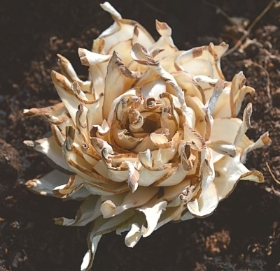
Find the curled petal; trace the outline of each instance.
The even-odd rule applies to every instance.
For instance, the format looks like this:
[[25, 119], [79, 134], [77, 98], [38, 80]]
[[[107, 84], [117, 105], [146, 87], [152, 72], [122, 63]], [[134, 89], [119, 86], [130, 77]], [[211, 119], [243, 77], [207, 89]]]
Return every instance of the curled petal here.
[[142, 235], [141, 233], [141, 229], [139, 225], [137, 223], [133, 223], [132, 225], [131, 223], [131, 228], [127, 234], [125, 238], [125, 242], [126, 246], [132, 248], [137, 244], [140, 239]]
[[178, 70], [182, 70], [195, 75], [203, 75], [208, 76], [214, 78], [219, 78], [224, 79], [223, 75], [220, 68], [220, 58], [225, 52], [228, 48], [228, 44], [222, 43], [218, 46], [214, 46], [211, 42], [209, 46], [197, 47], [182, 53], [175, 59], [175, 63]]
[[184, 208], [184, 207], [181, 203], [181, 205], [174, 207], [168, 207], [168, 205], [166, 209], [163, 213], [160, 218], [158, 222], [155, 230], [159, 229], [161, 227], [171, 221], [180, 219], [180, 215], [182, 212]]
[[48, 196], [55, 196], [53, 193], [53, 189], [56, 187], [67, 183], [69, 179], [69, 175], [67, 175], [63, 173], [56, 170], [54, 170], [49, 173], [39, 178], [34, 179], [27, 182], [26, 181], [26, 186], [33, 192], [37, 194]]
[[171, 29], [166, 23], [156, 20], [156, 28], [158, 32], [161, 36], [158, 41], [155, 42], [149, 49], [150, 52], [155, 52], [156, 49], [160, 48], [160, 50], [155, 56], [154, 54], [155, 59], [161, 59], [169, 55], [178, 51], [178, 50], [174, 44], [172, 39], [171, 37], [172, 31]]
[[58, 186], [53, 189], [53, 194], [57, 197], [62, 198], [66, 198], [70, 196], [72, 194], [79, 190], [82, 186], [82, 182], [79, 180], [75, 179], [75, 176], [73, 175], [71, 176], [70, 176], [69, 180], [66, 184]]
[[78, 52], [82, 65], [89, 66], [91, 67], [92, 66], [106, 62], [111, 58], [111, 55], [107, 55], [99, 54], [92, 52], [88, 51], [88, 50], [83, 48], [79, 48], [78, 51]]
[[236, 154], [236, 149], [235, 145], [232, 144], [226, 141], [222, 140], [218, 140], [213, 142], [207, 143], [207, 146], [211, 148], [218, 153], [225, 155], [227, 155], [231, 157], [234, 157]]
[[46, 157], [48, 162], [55, 167], [65, 172], [70, 174], [72, 171], [62, 155], [61, 148], [57, 143], [54, 136], [51, 136], [46, 138], [40, 139], [36, 141], [24, 141], [24, 144], [33, 149], [39, 152], [45, 156], [43, 157]]
[[91, 92], [94, 96], [97, 99], [101, 97], [104, 93], [105, 82], [105, 78], [107, 69], [108, 62], [111, 56], [109, 55], [104, 55], [93, 53], [85, 49], [81, 48], [79, 48], [78, 52], [80, 57], [81, 63], [86, 66], [89, 66], [89, 79], [91, 80], [92, 84], [92, 88]]
[[226, 156], [222, 158], [222, 159], [215, 163], [215, 177], [214, 182], [216, 186], [218, 195], [220, 200], [226, 198], [233, 190], [240, 179], [250, 180], [257, 182], [263, 182], [263, 178], [262, 174], [256, 171], [249, 171], [240, 161], [240, 153], [233, 158]]
[[211, 183], [206, 189], [202, 190], [201, 194], [199, 198], [194, 200], [187, 203], [188, 209], [193, 216], [197, 217], [204, 217], [210, 215], [216, 208], [218, 206], [219, 200], [217, 192], [217, 189], [214, 183]]
[[146, 217], [147, 225], [147, 227], [143, 227], [142, 232], [142, 236], [145, 237], [146, 237], [152, 234], [152, 233], [156, 228], [158, 221], [163, 211], [165, 211], [167, 204], [167, 202], [166, 201], [162, 201], [160, 202], [151, 202], [147, 204], [142, 206], [143, 207], [138, 208], [138, 210], [144, 213]]
[[57, 91], [60, 96], [60, 97], [68, 111], [71, 116], [71, 117], [75, 124], [76, 115], [76, 111], [78, 107], [81, 102], [92, 112], [91, 117], [89, 120], [89, 124], [95, 123], [100, 124], [102, 123], [101, 119], [101, 115], [99, 112], [101, 99], [103, 100], [103, 97], [100, 97], [99, 99], [90, 101], [88, 100], [83, 100], [80, 96], [79, 98], [79, 93], [74, 91], [71, 84], [68, 79], [64, 76], [54, 71], [52, 71], [52, 79], [56, 88]]
[[124, 91], [124, 90], [129, 89], [134, 81], [137, 77], [137, 75], [131, 73], [124, 65], [116, 52], [114, 52], [112, 57], [108, 65], [106, 78], [105, 81], [105, 87], [104, 91], [105, 93], [104, 97], [103, 112], [103, 118], [107, 120], [110, 110], [110, 106], [107, 105], [109, 105], [118, 97], [125, 92]]
[[242, 154], [242, 162], [244, 162], [246, 161], [246, 157], [248, 153], [255, 149], [260, 148], [271, 143], [271, 139], [269, 137], [269, 133], [267, 132], [262, 135], [261, 136], [255, 143], [251, 144], [246, 148]]
[[63, 102], [57, 104], [56, 105], [42, 108], [38, 108], [24, 109], [23, 113], [28, 116], [39, 115], [53, 115], [61, 115], [61, 114], [66, 112], [65, 109]]
[[140, 187], [134, 192], [129, 192], [124, 198], [122, 203], [118, 206], [114, 205], [116, 204], [110, 200], [107, 200], [101, 204], [101, 208], [100, 209], [102, 213], [104, 218], [113, 217], [125, 211], [125, 210], [141, 206], [148, 202], [157, 192], [159, 188], [152, 187], [146, 188], [148, 187]]
[[88, 271], [92, 265], [97, 248], [99, 242], [103, 234], [113, 231], [132, 220], [135, 216], [134, 212], [130, 210], [128, 210], [120, 215], [110, 219], [105, 219], [102, 217], [97, 218], [93, 224], [92, 227], [89, 232], [87, 239], [88, 246], [88, 250], [85, 255], [83, 259], [83, 262], [81, 266], [81, 270], [84, 271]]
[[239, 129], [235, 139], [234, 142], [237, 146], [241, 142], [242, 138], [247, 131], [251, 126], [250, 117], [251, 119], [252, 111], [252, 105], [253, 104], [249, 103], [244, 110], [243, 115], [243, 121]]
[[103, 3], [105, 4], [101, 4], [101, 7], [106, 11], [110, 13], [114, 21], [115, 21], [113, 25], [103, 32], [101, 34], [99, 37], [105, 40], [104, 51], [106, 53], [110, 53], [114, 51], [119, 51], [121, 57], [125, 64], [129, 63], [131, 59], [127, 53], [130, 49], [132, 44], [139, 40], [145, 46], [149, 47], [155, 42], [151, 36], [146, 30], [145, 28], [135, 21], [126, 19], [122, 19], [121, 15], [107, 2]]
[[56, 218], [54, 220], [56, 225], [71, 226], [84, 226], [86, 225], [100, 216], [101, 216], [100, 207], [100, 198], [96, 196], [91, 196], [87, 198], [89, 199], [84, 200], [82, 204], [80, 206], [74, 219], [69, 219], [64, 217]]
[[138, 187], [139, 175], [139, 174], [138, 170], [134, 167], [132, 163], [128, 161], [123, 162], [128, 168], [128, 172], [129, 172], [127, 181], [128, 183], [129, 188], [130, 188], [132, 193], [134, 193]]
[[83, 90], [88, 92], [90, 91], [91, 83], [90, 81], [83, 82], [77, 75], [72, 65], [68, 59], [59, 54], [57, 54], [59, 60], [58, 61], [59, 66], [61, 71], [63, 75], [67, 77], [70, 82], [77, 82]]
[[184, 140], [190, 144], [191, 148], [197, 150], [201, 150], [205, 149], [206, 145], [205, 140], [201, 135], [186, 124], [184, 124]]
[[193, 97], [197, 97], [201, 100], [204, 105], [206, 101], [204, 90], [203, 89], [198, 83], [193, 76], [183, 71], [178, 71], [174, 73], [172, 73], [172, 74], [180, 87], [184, 90], [185, 96], [187, 95]]

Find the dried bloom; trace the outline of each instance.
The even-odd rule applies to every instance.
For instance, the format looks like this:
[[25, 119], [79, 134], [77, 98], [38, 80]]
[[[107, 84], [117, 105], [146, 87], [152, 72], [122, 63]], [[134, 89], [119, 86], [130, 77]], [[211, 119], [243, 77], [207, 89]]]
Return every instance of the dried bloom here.
[[178, 50], [172, 40], [170, 27], [165, 23], [156, 21], [156, 28], [161, 36], [156, 42], [142, 26], [134, 21], [125, 19], [107, 2], [100, 6], [112, 15], [114, 24], [101, 34], [93, 43], [92, 51], [80, 48], [78, 53], [82, 64], [89, 67], [89, 81], [79, 79], [70, 62], [59, 54], [59, 65], [63, 74], [52, 71], [52, 79], [62, 102], [52, 107], [25, 110], [26, 115], [45, 115], [50, 122], [52, 135], [34, 142], [24, 142], [46, 156], [56, 169], [45, 176], [27, 182], [27, 187], [38, 194], [79, 200], [83, 200], [75, 219], [56, 218], [55, 222], [60, 225], [81, 226], [93, 222], [88, 237], [89, 248], [82, 263], [81, 270], [88, 270], [92, 264], [101, 235], [115, 230], [118, 235], [126, 230], [125, 244], [130, 247], [135, 246], [141, 237], [147, 237], [154, 231], [170, 221], [177, 221], [210, 215], [215, 209], [220, 201], [230, 194], [239, 180], [249, 180], [262, 183], [264, 178], [260, 172], [248, 170], [243, 164], [249, 151], [263, 146], [271, 142], [267, 132], [256, 142], [252, 142], [245, 134], [250, 125], [252, 105], [248, 104], [241, 119], [237, 118], [245, 93], [253, 93], [254, 89], [245, 85], [245, 78], [242, 72], [235, 75], [231, 82], [225, 81], [220, 66], [220, 58], [228, 47], [224, 42], [217, 46], [212, 44], [185, 51]]

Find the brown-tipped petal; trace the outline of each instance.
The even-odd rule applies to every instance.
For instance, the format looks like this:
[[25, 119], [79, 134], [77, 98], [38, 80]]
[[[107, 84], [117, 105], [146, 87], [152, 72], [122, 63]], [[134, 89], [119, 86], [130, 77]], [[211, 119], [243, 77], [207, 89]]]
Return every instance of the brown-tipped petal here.
[[151, 55], [149, 53], [147, 49], [138, 43], [135, 43], [132, 48], [131, 52], [131, 56], [133, 59], [134, 60], [139, 63], [145, 65], [153, 66], [157, 66], [159, 63], [153, 59]]
[[58, 73], [54, 71], [52, 71], [51, 76], [56, 89], [60, 97], [68, 111], [71, 116], [72, 120], [75, 121], [76, 110], [79, 104], [79, 100], [75, 97], [71, 84], [67, 78], [61, 74]]
[[172, 73], [172, 74], [180, 87], [181, 88], [184, 90], [185, 96], [187, 95], [193, 97], [198, 97], [201, 101], [204, 105], [206, 101], [206, 100], [204, 92], [201, 86], [198, 84], [193, 76], [187, 73], [182, 71], [177, 71], [179, 72]]
[[60, 170], [70, 174], [72, 171], [62, 155], [61, 148], [57, 143], [54, 136], [50, 136], [50, 137], [37, 140], [38, 141], [24, 141], [24, 144], [31, 148], [32, 148], [37, 151], [44, 155], [44, 156], [51, 165]]
[[58, 58], [58, 64], [62, 73], [72, 82], [75, 81], [79, 82], [81, 84], [83, 83], [82, 80], [80, 80], [75, 71], [72, 65], [68, 59], [59, 54], [57, 54]]
[[247, 169], [240, 161], [240, 155], [237, 155], [233, 158], [225, 156], [220, 160], [214, 164], [215, 168], [215, 177], [214, 182], [216, 186], [219, 198], [221, 200], [229, 196], [232, 192], [240, 179], [249, 180], [257, 182], [263, 182], [263, 178], [261, 173], [256, 172], [252, 172]]
[[130, 189], [133, 194], [137, 189], [138, 188], [139, 174], [138, 170], [134, 167], [132, 163], [128, 161], [124, 161], [123, 164], [125, 164], [128, 168], [128, 173], [129, 171], [127, 182]]
[[29, 180], [26, 184], [27, 188], [34, 192], [34, 193], [46, 196], [55, 196], [53, 193], [53, 189], [57, 186], [62, 185], [67, 183], [69, 179], [69, 175], [67, 175], [63, 173], [56, 170], [54, 170], [49, 173], [41, 177], [31, 180]]
[[247, 131], [251, 126], [250, 117], [251, 119], [252, 111], [252, 105], [250, 102], [246, 107], [243, 113], [243, 121], [239, 129], [235, 139], [234, 142], [235, 145], [239, 145], [242, 139], [242, 138]]
[[101, 216], [100, 208], [101, 200], [100, 202], [100, 197], [96, 196], [91, 196], [86, 199], [83, 202], [80, 206], [74, 219], [70, 219], [63, 217], [55, 218], [54, 220], [56, 225], [71, 226], [84, 226], [86, 225], [100, 216]]
[[111, 56], [111, 55], [104, 55], [93, 53], [85, 49], [80, 48], [78, 51], [80, 58], [82, 64], [88, 66], [89, 66], [89, 79], [92, 83], [91, 90], [97, 100], [99, 98], [104, 94], [105, 82], [105, 77], [106, 75], [108, 62]]
[[[210, 138], [210, 142], [214, 142], [220, 140], [224, 140], [224, 135], [226, 135], [226, 139], [229, 143], [234, 144], [235, 144], [235, 139], [242, 124], [242, 120], [235, 118], [231, 118], [233, 119], [214, 119]], [[223, 157], [223, 155], [216, 152], [214, 154], [214, 162], [216, 162], [217, 161]]]
[[246, 157], [248, 153], [255, 149], [260, 148], [271, 143], [271, 139], [269, 137], [269, 133], [267, 132], [262, 135], [261, 136], [256, 142], [250, 145], [246, 148], [242, 154], [241, 161], [244, 162], [246, 161]]
[[[160, 21], [156, 20], [156, 27], [158, 32], [161, 36], [149, 49], [150, 52], [156, 60], [162, 59], [178, 51], [177, 47], [174, 44], [171, 36], [172, 32], [171, 28], [165, 23]], [[157, 54], [154, 53], [158, 47], [162, 50], [158, 50]]]
[[201, 194], [199, 198], [189, 202], [187, 204], [188, 209], [193, 216], [198, 217], [204, 217], [208, 216], [213, 213], [213, 211], [217, 208], [219, 201], [218, 195], [217, 193], [217, 189], [214, 183], [211, 183], [206, 189], [202, 190]]
[[132, 43], [139, 40], [143, 46], [149, 47], [155, 42], [151, 36], [146, 30], [145, 28], [138, 23], [132, 20], [126, 19], [122, 19], [119, 13], [107, 2], [100, 6], [105, 10], [110, 13], [112, 17], [115, 21], [113, 25], [103, 32], [101, 34], [99, 37], [105, 40], [104, 53], [111, 52], [115, 50], [119, 52], [124, 62], [127, 63], [124, 59], [127, 55], [127, 51], [130, 51]]
[[207, 146], [214, 150], [215, 151], [221, 154], [231, 156], [229, 157], [234, 157], [236, 154], [236, 146], [233, 144], [224, 140], [219, 140], [215, 141], [207, 143]]
[[106, 62], [110, 59], [111, 55], [107, 55], [99, 54], [91, 52], [88, 50], [83, 48], [79, 48], [78, 51], [78, 52], [82, 65], [89, 66], [93, 66], [101, 63]]
[[106, 78], [105, 81], [104, 97], [103, 112], [103, 118], [107, 120], [110, 110], [110, 106], [114, 100], [125, 92], [125, 90], [129, 89], [134, 81], [133, 75], [128, 70], [121, 61], [121, 60], [116, 52], [114, 52], [112, 57], [108, 65]]
[[192, 149], [197, 150], [201, 150], [205, 149], [206, 145], [205, 140], [201, 135], [186, 124], [184, 124], [184, 141], [188, 142]]
[[42, 108], [38, 108], [24, 109], [23, 113], [28, 116], [39, 115], [60, 115], [65, 112], [65, 108], [63, 102], [56, 104], [53, 106], [46, 107]]
[[223, 75], [220, 68], [220, 59], [221, 57], [227, 49], [229, 45], [222, 43], [217, 46], [213, 46], [213, 43], [208, 46], [204, 46], [191, 49], [180, 54], [178, 56], [175, 60], [175, 64], [178, 70], [182, 70], [194, 75], [204, 75], [209, 77], [216, 78], [224, 79]]
[[53, 189], [53, 193], [56, 197], [61, 198], [67, 198], [72, 194], [79, 190], [82, 186], [82, 181], [75, 178], [75, 175], [71, 175], [67, 184], [65, 184], [58, 186]]
[[100, 209], [104, 218], [113, 217], [118, 215], [128, 209], [135, 208], [143, 205], [150, 201], [158, 191], [158, 188], [154, 187], [139, 187], [135, 192], [131, 192], [127, 193], [127, 194], [120, 205], [116, 205], [110, 200], [108, 200], [102, 203]]
[[219, 79], [215, 85], [212, 96], [211, 97], [209, 101], [208, 107], [210, 112], [210, 114], [212, 114], [216, 105], [216, 104], [218, 101], [219, 96], [221, 95], [224, 88], [225, 82], [224, 80]]

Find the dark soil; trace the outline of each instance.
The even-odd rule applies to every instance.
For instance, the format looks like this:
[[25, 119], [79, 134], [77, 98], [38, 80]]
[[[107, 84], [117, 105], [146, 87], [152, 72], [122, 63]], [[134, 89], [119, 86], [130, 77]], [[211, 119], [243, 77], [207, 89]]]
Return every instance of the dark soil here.
[[[0, 133], [0, 270], [53, 271], [77, 271], [87, 248], [86, 241], [87, 227], [62, 227], [54, 225], [52, 218], [62, 216], [73, 217], [79, 203], [34, 195], [25, 188], [25, 182], [39, 174], [47, 173], [51, 169], [39, 155], [28, 150], [22, 142], [26, 139], [37, 140], [50, 130], [46, 119], [25, 117], [22, 112], [24, 108], [49, 106], [58, 102], [58, 96], [51, 82], [50, 73], [51, 69], [58, 70], [56, 53], [60, 53], [69, 59], [81, 77], [87, 77], [87, 69], [80, 64], [77, 52], [78, 47], [91, 48], [92, 40], [112, 23], [111, 17], [99, 7], [99, 1], [95, 0], [72, 1], [60, 0], [20, 0], [16, 1], [2, 0], [0, 4]], [[280, 1], [275, 1], [271, 8], [256, 24], [248, 36], [253, 42], [244, 49], [244, 46], [223, 58], [222, 65], [225, 76], [229, 81], [237, 71], [243, 70], [247, 78], [247, 84], [256, 89], [256, 95], [245, 99], [253, 103], [252, 129], [248, 133], [250, 138], [255, 140], [263, 133], [268, 130], [273, 141], [271, 145], [250, 154], [246, 164], [248, 168], [260, 170], [265, 175], [266, 183], [261, 185], [248, 182], [239, 183], [234, 193], [221, 203], [213, 215], [204, 219], [196, 219], [180, 223], [169, 224], [154, 233], [151, 237], [142, 239], [134, 249], [127, 248], [124, 244], [123, 236], [118, 236], [114, 233], [106, 235], [102, 238], [97, 252], [93, 270], [175, 271], [180, 270], [269, 270], [280, 270], [280, 117]], [[167, 22], [172, 28], [175, 44], [181, 49], [188, 49], [194, 46], [209, 44], [210, 40], [217, 44], [223, 40], [233, 46], [244, 33], [244, 28], [232, 25], [213, 4], [218, 6], [231, 17], [246, 17], [251, 23], [271, 1], [237, 0], [209, 0], [211, 4], [196, 0], [181, 0], [174, 1], [162, 0], [146, 1], [126, 0], [120, 1], [112, 0], [111, 4], [126, 18], [131, 18], [143, 24], [156, 39], [154, 19]]]

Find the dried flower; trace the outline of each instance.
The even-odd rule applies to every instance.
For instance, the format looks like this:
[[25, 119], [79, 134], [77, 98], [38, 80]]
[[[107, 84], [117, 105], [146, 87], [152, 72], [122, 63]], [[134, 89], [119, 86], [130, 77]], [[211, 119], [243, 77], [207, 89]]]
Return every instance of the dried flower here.
[[93, 222], [88, 238], [89, 249], [84, 258], [81, 270], [88, 270], [92, 264], [98, 243], [102, 235], [115, 230], [119, 234], [126, 231], [125, 244], [130, 247], [134, 247], [141, 237], [147, 237], [154, 231], [170, 221], [177, 221], [210, 215], [215, 209], [220, 201], [230, 194], [239, 180], [249, 180], [263, 183], [263, 175], [257, 171], [249, 171], [243, 164], [249, 151], [263, 146], [271, 142], [267, 132], [256, 142], [252, 142], [245, 134], [250, 125], [252, 105], [248, 104], [244, 111], [243, 120], [237, 118], [245, 93], [253, 93], [254, 89], [245, 85], [245, 78], [242, 72], [236, 74], [231, 82], [225, 81], [220, 66], [220, 58], [228, 47], [224, 42], [217, 46], [212, 44], [185, 51], [178, 51], [172, 40], [170, 27], [165, 23], [156, 21], [156, 28], [161, 36], [156, 42], [142, 26], [134, 21], [125, 19], [107, 2], [100, 6], [110, 13], [115, 22], [93, 42], [92, 52], [85, 49], [78, 49], [82, 65], [89, 66], [89, 81], [80, 80], [68, 60], [59, 54], [59, 65], [63, 74], [52, 71], [52, 79], [62, 102], [52, 107], [25, 110], [26, 115], [46, 115], [51, 125], [52, 135], [34, 142], [24, 142], [46, 156], [57, 168], [45, 176], [27, 182], [27, 187], [38, 194], [79, 200], [83, 200], [75, 219], [56, 218], [55, 222], [60, 225], [80, 226]]

